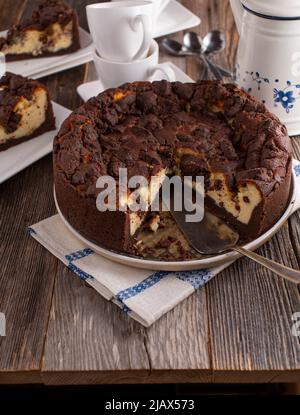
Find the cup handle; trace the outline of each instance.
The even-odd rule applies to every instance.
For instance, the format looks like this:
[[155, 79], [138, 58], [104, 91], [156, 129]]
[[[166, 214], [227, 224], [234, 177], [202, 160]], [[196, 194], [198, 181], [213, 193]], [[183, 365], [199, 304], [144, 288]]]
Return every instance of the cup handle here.
[[132, 60], [136, 60], [142, 58], [144, 53], [147, 51], [150, 45], [152, 38], [152, 24], [151, 20], [149, 16], [144, 14], [140, 14], [142, 15], [137, 15], [133, 20], [131, 26], [133, 31], [137, 31], [141, 23], [143, 27], [143, 40], [141, 45], [139, 49], [132, 59]]
[[163, 64], [158, 64], [152, 67], [149, 71], [149, 78], [153, 77], [153, 76], [156, 71], [160, 71], [166, 76], [168, 81], [173, 82], [177, 79], [176, 78], [174, 70], [166, 63], [161, 63]]
[[0, 54], [0, 78], [5, 75], [6, 71], [6, 61], [5, 56], [1, 51]]

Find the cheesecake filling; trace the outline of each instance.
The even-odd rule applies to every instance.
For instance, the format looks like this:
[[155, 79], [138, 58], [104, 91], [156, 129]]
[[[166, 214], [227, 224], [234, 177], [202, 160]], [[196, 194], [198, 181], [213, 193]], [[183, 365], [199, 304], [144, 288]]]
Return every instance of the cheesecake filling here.
[[[250, 222], [253, 213], [255, 209], [262, 201], [262, 195], [255, 183], [249, 181], [237, 184], [237, 189], [233, 190], [228, 183], [226, 174], [222, 172], [204, 171], [203, 174], [207, 175], [206, 196], [210, 197], [216, 205], [234, 217], [238, 221], [246, 225]], [[182, 176], [182, 174], [180, 166], [181, 158], [186, 155], [190, 155], [194, 156], [201, 161], [202, 155], [189, 148], [182, 148], [177, 150], [175, 161], [174, 171], [178, 174]], [[210, 170], [208, 165], [206, 169]]]
[[59, 23], [54, 23], [52, 26], [52, 35], [48, 37], [48, 51], [55, 53], [61, 50], [69, 48], [72, 44], [72, 32], [73, 28], [72, 25], [72, 21], [65, 26], [64, 27], [58, 24]]
[[[234, 217], [238, 221], [246, 225], [250, 223], [254, 210], [262, 201], [262, 196], [260, 191], [257, 187], [255, 183], [249, 182], [238, 184], [237, 191], [233, 191], [227, 183], [227, 179], [225, 174], [221, 172], [210, 172], [208, 181], [209, 181], [206, 192], [206, 196], [213, 200], [216, 205]], [[130, 213], [130, 233], [132, 237], [142, 224], [147, 212]], [[147, 200], [150, 194], [150, 188], [146, 189], [142, 189], [140, 193], [143, 200]], [[177, 174], [181, 175], [180, 169], [178, 167], [178, 163], [175, 163], [173, 170]], [[166, 170], [159, 173], [159, 176], [162, 181], [166, 175]], [[130, 208], [130, 196], [129, 194], [127, 201]], [[154, 226], [153, 231], [155, 232], [159, 227]]]
[[68, 48], [72, 45], [72, 20], [66, 26], [62, 26], [58, 23], [54, 23], [45, 31], [34, 29], [26, 29], [18, 38], [14, 39], [13, 43], [5, 45], [1, 51], [5, 54], [12, 54], [16, 55], [23, 54], [30, 54], [34, 56], [40, 55], [44, 52], [50, 52], [54, 53]]
[[[155, 180], [156, 186], [151, 186], [151, 182], [147, 187], [141, 187], [139, 190], [140, 199], [140, 203], [144, 202], [145, 205], [146, 203], [149, 207], [159, 192], [159, 190], [163, 181], [166, 176], [166, 169], [163, 169], [154, 176]], [[139, 210], [138, 212], [129, 212], [130, 224], [130, 235], [133, 236], [141, 225], [144, 219], [148, 213], [148, 211], [143, 212]], [[123, 209], [127, 206], [130, 211], [134, 202], [132, 195], [133, 195], [133, 191], [125, 197], [119, 199], [119, 204]]]
[[247, 225], [250, 221], [255, 208], [261, 203], [262, 199], [261, 193], [255, 184], [256, 183], [246, 182], [238, 185], [238, 189], [237, 192], [232, 191], [228, 186], [225, 174], [218, 172], [211, 172], [210, 181], [210, 185], [207, 194], [215, 203], [218, 206], [226, 211], [234, 217], [240, 222]]
[[144, 215], [139, 214], [141, 213], [134, 212], [132, 213], [130, 213], [130, 235], [133, 236], [141, 226], [144, 218], [146, 216], [146, 212]]
[[15, 113], [21, 116], [18, 127], [15, 131], [9, 133], [5, 131], [4, 127], [0, 125], [0, 144], [2, 144], [9, 140], [17, 139], [23, 137], [30, 135], [44, 123], [46, 119], [46, 115], [48, 104], [47, 93], [45, 89], [38, 86], [34, 91], [31, 100], [26, 99], [25, 97], [21, 97], [14, 109]]

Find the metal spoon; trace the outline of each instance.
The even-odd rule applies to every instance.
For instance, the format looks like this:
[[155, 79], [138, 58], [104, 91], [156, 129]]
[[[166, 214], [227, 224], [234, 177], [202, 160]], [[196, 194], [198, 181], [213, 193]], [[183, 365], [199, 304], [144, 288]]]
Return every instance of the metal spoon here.
[[166, 38], [164, 38], [161, 43], [161, 44], [165, 51], [171, 55], [176, 56], [194, 56], [200, 59], [204, 64], [204, 68], [202, 74], [201, 79], [208, 79], [208, 71], [209, 73], [208, 67], [209, 69], [207, 62], [201, 58], [199, 54], [192, 51], [188, 49], [188, 48], [177, 41], [172, 39]]
[[214, 30], [212, 31], [211, 31], [203, 38], [202, 43], [202, 53], [208, 54], [212, 54], [220, 52], [224, 50], [225, 48], [225, 38], [223, 33], [218, 30]]
[[[225, 47], [225, 39], [223, 33], [217, 30], [209, 32], [203, 39], [197, 33], [193, 32], [187, 32], [184, 36], [184, 46], [191, 51], [198, 54], [202, 56], [206, 59], [208, 65], [218, 79], [220, 78], [220, 74], [226, 77], [232, 78], [233, 76], [232, 72], [229, 71], [214, 63], [209, 60], [209, 55], [217, 53], [222, 51]], [[216, 67], [217, 71], [214, 71]]]
[[[208, 58], [208, 54], [204, 52], [203, 43], [202, 39], [197, 33], [193, 32], [187, 32], [184, 36], [184, 44], [187, 48], [195, 53], [198, 53], [207, 64], [209, 68], [217, 80], [223, 80], [223, 76], [221, 72]], [[214, 45], [210, 45], [208, 50], [212, 50], [213, 46]]]
[[193, 56], [197, 55], [197, 54], [180, 43], [174, 39], [164, 38], [161, 43], [166, 52], [174, 56]]

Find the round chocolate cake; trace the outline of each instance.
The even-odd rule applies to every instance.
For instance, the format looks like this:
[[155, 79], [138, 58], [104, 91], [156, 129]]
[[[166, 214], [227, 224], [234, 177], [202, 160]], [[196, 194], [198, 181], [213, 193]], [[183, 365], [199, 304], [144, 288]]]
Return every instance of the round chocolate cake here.
[[[153, 176], [176, 175], [187, 176], [205, 176], [205, 205], [216, 215], [225, 220], [238, 231], [242, 239], [249, 240], [259, 236], [277, 221], [286, 207], [289, 195], [291, 176], [291, 145], [285, 126], [259, 102], [233, 84], [225, 84], [215, 81], [204, 81], [197, 83], [187, 83], [160, 81], [151, 83], [141, 82], [126, 84], [118, 88], [108, 90], [91, 99], [72, 113], [64, 122], [54, 142], [54, 176], [57, 201], [63, 215], [76, 230], [88, 239], [106, 248], [133, 254], [137, 254], [141, 245], [139, 238], [141, 230], [148, 226], [148, 240], [152, 238], [168, 220], [160, 221], [159, 214], [116, 210], [101, 212], [96, 208], [96, 199], [100, 189], [96, 188], [97, 179], [105, 174], [118, 179], [119, 168], [127, 168], [128, 179], [135, 175], [141, 175], [149, 180]], [[181, 259], [190, 257], [190, 250], [181, 246], [173, 256]], [[169, 242], [178, 245], [169, 234]]]

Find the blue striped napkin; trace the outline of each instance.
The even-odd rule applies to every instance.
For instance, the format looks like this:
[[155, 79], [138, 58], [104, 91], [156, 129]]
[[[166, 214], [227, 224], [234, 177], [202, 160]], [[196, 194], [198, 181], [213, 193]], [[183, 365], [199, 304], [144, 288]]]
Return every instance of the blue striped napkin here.
[[[111, 261], [101, 256], [85, 245], [68, 230], [57, 214], [36, 224], [29, 228], [30, 234], [80, 278], [84, 280], [106, 299], [115, 303], [127, 314], [144, 326], [149, 326], [199, 288], [233, 262], [214, 268], [194, 271], [179, 272], [153, 271], [137, 269]], [[294, 161], [294, 170], [300, 184], [300, 166], [299, 162]], [[300, 206], [300, 200], [296, 199], [298, 209]]]
[[196, 271], [180, 272], [153, 271], [138, 269], [114, 262], [103, 257], [86, 246], [70, 232], [57, 214], [30, 227], [30, 234], [80, 278], [84, 280], [106, 299], [115, 303], [126, 313], [146, 327], [150, 326], [163, 315], [203, 285], [228, 265], [224, 265], [214, 269], [204, 269]]

